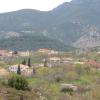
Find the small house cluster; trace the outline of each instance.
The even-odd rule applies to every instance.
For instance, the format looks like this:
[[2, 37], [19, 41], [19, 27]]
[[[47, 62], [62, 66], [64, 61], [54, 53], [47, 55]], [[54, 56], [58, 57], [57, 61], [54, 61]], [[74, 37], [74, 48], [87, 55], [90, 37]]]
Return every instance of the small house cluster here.
[[48, 67], [53, 67], [60, 66], [68, 64], [72, 64], [73, 62], [73, 58], [61, 57], [63, 58], [55, 56], [54, 56], [52, 57], [45, 58], [44, 57], [43, 62], [46, 62]]
[[[28, 66], [26, 65], [20, 64], [20, 67], [21, 75], [26, 76], [32, 76], [34, 74], [34, 70]], [[19, 64], [18, 66], [18, 64], [14, 65], [13, 65], [9, 67], [9, 71], [15, 73], [17, 73], [18, 69]]]
[[12, 57], [17, 56], [26, 57], [30, 55], [30, 52], [28, 51], [11, 51], [4, 48], [0, 48], [0, 57], [10, 57], [14, 56]]
[[0, 57], [8, 57], [13, 55], [9, 52], [9, 50], [2, 48], [0, 48]]
[[59, 52], [51, 49], [41, 48], [42, 49], [38, 49], [37, 52], [42, 53], [48, 54], [49, 55], [54, 54], [58, 54]]
[[[9, 69], [12, 73], [13, 72], [17, 73], [18, 65], [17, 63], [17, 65], [13, 65], [9, 67]], [[21, 72], [25, 71], [30, 67], [25, 65], [24, 65], [20, 64], [20, 66]]]
[[95, 68], [99, 70], [100, 70], [100, 62], [99, 62], [92, 60], [88, 62], [88, 65], [92, 67], [90, 68]]

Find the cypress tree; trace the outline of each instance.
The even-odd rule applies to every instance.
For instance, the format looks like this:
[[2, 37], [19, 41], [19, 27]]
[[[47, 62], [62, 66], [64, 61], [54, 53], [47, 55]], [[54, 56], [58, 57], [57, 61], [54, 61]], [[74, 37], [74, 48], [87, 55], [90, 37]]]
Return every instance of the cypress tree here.
[[20, 64], [18, 65], [17, 74], [19, 74], [20, 76], [21, 72]]
[[31, 67], [31, 62], [29, 57], [28, 60], [28, 66]]
[[23, 65], [26, 65], [26, 61], [25, 58], [22, 62]]

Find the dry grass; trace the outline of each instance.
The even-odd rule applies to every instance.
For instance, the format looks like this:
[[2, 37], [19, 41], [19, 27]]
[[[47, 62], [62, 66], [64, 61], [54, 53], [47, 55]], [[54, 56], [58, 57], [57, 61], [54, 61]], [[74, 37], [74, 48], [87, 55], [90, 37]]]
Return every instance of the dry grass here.
[[0, 68], [0, 77], [4, 77], [9, 76], [9, 72], [5, 69], [1, 67]]

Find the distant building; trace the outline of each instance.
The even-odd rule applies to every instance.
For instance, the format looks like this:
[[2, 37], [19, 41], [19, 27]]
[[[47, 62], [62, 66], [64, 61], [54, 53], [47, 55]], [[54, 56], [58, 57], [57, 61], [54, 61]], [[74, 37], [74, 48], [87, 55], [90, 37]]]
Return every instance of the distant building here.
[[0, 56], [6, 57], [7, 56], [12, 56], [11, 52], [10, 54], [9, 51], [9, 50], [2, 48], [0, 48]]
[[[17, 73], [18, 67], [18, 63], [17, 65], [13, 65], [9, 67], [9, 71], [12, 72]], [[21, 72], [25, 71], [30, 67], [25, 65], [20, 64]]]
[[100, 54], [100, 51], [98, 51], [97, 54]]
[[72, 63], [73, 62], [73, 58], [69, 58], [65, 57], [61, 59], [61, 62], [64, 63]]
[[47, 59], [51, 62], [60, 62], [62, 60], [58, 57], [51, 57]]
[[60, 52], [50, 49], [42, 48], [43, 49], [38, 49], [37, 52], [42, 53], [46, 53], [50, 55], [57, 54]]
[[89, 61], [88, 64], [93, 68], [99, 69], [100, 71], [100, 62], [99, 62], [92, 60], [93, 61]]
[[[49, 57], [47, 58], [46, 58], [48, 68], [49, 67], [53, 67], [61, 65], [60, 64], [60, 60], [62, 60], [58, 57]], [[43, 59], [43, 63], [45, 60], [45, 59]]]
[[38, 49], [37, 52], [42, 53], [49, 53], [51, 50], [44, 48], [40, 49]]
[[24, 51], [26, 52], [18, 52], [18, 54], [19, 56], [26, 57], [30, 55], [29, 51]]
[[[29, 68], [29, 66], [24, 65], [20, 64], [21, 74], [21, 75], [25, 76], [30, 77], [34, 74], [34, 72], [33, 68]], [[18, 63], [17, 65], [13, 65], [9, 67], [9, 71], [12, 72], [17, 73], [18, 67]]]
[[46, 59], [47, 61], [47, 66], [50, 67], [57, 67], [66, 66], [68, 64], [73, 64], [73, 58], [69, 58], [65, 57], [62, 58], [57, 56], [48, 56], [48, 57], [43, 59], [43, 61], [44, 63]]
[[51, 55], [54, 55], [60, 53], [58, 51], [50, 50], [51, 51], [47, 54]]
[[20, 73], [24, 76], [29, 77], [33, 76], [33, 74], [35, 74], [33, 70], [34, 69], [27, 69], [21, 72], [23, 73]]

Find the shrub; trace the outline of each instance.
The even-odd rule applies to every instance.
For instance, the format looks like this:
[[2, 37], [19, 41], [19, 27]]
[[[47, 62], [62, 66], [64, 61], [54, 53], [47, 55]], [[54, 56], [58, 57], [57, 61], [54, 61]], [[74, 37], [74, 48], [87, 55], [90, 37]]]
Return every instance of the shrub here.
[[61, 92], [71, 94], [69, 95], [73, 95], [73, 91], [74, 92], [72, 88], [63, 88], [62, 87]]
[[58, 76], [58, 77], [55, 78], [56, 82], [58, 82], [62, 81], [62, 78]]
[[16, 88], [18, 90], [27, 90], [28, 88], [28, 83], [26, 79], [23, 77], [18, 75], [16, 76], [11, 77], [8, 81], [8, 86], [13, 87], [11, 88]]

